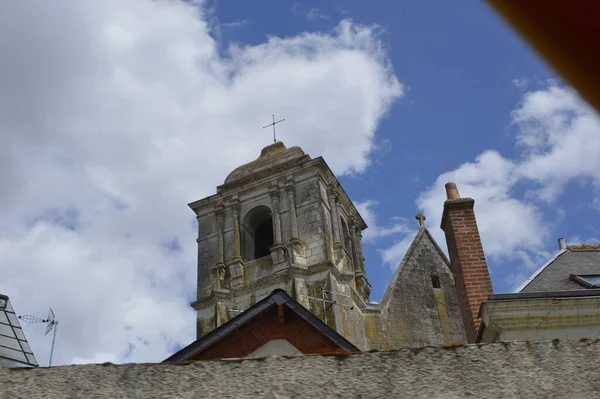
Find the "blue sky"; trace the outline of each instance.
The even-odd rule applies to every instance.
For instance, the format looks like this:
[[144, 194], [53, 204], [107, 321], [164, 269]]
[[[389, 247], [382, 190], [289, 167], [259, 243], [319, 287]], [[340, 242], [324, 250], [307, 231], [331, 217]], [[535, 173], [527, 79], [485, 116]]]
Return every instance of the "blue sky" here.
[[[223, 42], [233, 41], [248, 44], [260, 43], [270, 36], [294, 36], [306, 31], [333, 29], [343, 19], [350, 18], [360, 24], [380, 26], [383, 43], [395, 74], [408, 87], [405, 97], [395, 102], [377, 128], [375, 140], [386, 149], [376, 154], [373, 164], [360, 176], [342, 176], [340, 180], [352, 198], [359, 201], [377, 200], [376, 217], [384, 223], [394, 217], [402, 216], [412, 222], [418, 210], [415, 200], [419, 193], [426, 191], [439, 175], [474, 159], [485, 150], [494, 149], [509, 159], [519, 157], [509, 117], [524, 93], [513, 81], [526, 79], [532, 82], [544, 82], [557, 76], [482, 2], [394, 1], [372, 3], [361, 1], [310, 1], [298, 2], [264, 1], [260, 3], [221, 0], [213, 3], [214, 15], [223, 26], [220, 31]], [[374, 300], [379, 299], [392, 276], [394, 266], [382, 269], [379, 250], [393, 244], [398, 236], [387, 236], [365, 247]], [[598, 236], [591, 225], [580, 224], [588, 218], [581, 212], [572, 212], [564, 223], [560, 223], [542, 247], [551, 253], [555, 250], [558, 236]], [[492, 261], [495, 291], [505, 292], [515, 288], [515, 281], [505, 277], [521, 267], [518, 261], [503, 259]], [[283, 115], [290, 125], [303, 115], [300, 109], [297, 114]], [[514, 195], [522, 197], [529, 186], [524, 185], [513, 188]], [[556, 206], [544, 207], [544, 216], [550, 218], [557, 211]], [[572, 189], [585, 201], [585, 190], [574, 183]], [[281, 138], [291, 145], [295, 143], [295, 137], [287, 137], [283, 125]], [[429, 219], [429, 229], [439, 229], [439, 220]], [[559, 205], [568, 207], [569, 198]]]
[[[363, 236], [367, 272], [373, 287], [372, 299], [378, 301], [417, 230], [416, 212], [425, 212], [429, 228], [442, 248], [446, 247], [439, 225], [444, 199], [444, 183], [455, 180], [462, 195], [476, 198], [475, 210], [496, 293], [511, 291], [556, 252], [558, 236], [570, 243], [599, 242], [600, 126], [599, 117], [566, 86], [480, 1], [464, 2], [264, 1], [66, 0], [59, 2], [9, 2], [0, 6], [0, 48], [4, 61], [0, 69], [0, 221], [0, 290], [21, 314], [45, 315], [51, 305], [61, 323], [54, 359], [56, 364], [100, 362], [160, 361], [195, 338], [195, 314], [188, 304], [196, 298], [197, 226], [187, 203], [212, 195], [232, 169], [256, 158], [272, 137], [263, 127], [274, 113], [285, 120], [277, 134], [288, 146], [300, 145], [311, 157], [324, 156], [369, 225]], [[49, 355], [50, 341], [33, 325], [23, 327], [41, 364]]]

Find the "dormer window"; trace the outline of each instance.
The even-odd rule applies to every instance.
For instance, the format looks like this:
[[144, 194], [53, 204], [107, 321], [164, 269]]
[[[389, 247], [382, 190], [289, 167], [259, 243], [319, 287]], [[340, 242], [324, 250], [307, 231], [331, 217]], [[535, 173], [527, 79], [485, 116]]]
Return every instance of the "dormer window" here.
[[586, 288], [600, 288], [600, 274], [586, 275], [580, 275], [570, 274], [570, 280], [575, 282]]

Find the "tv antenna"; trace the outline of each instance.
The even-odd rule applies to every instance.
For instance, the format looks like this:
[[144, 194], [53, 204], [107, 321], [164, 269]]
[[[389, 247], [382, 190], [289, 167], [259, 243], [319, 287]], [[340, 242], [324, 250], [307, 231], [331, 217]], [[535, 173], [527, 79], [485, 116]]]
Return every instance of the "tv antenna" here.
[[50, 331], [54, 330], [50, 355], [49, 362], [49, 367], [51, 367], [56, 335], [57, 327], [59, 322], [55, 318], [52, 308], [50, 308], [46, 319], [40, 318], [36, 316], [30, 315], [22, 315], [17, 317], [27, 323], [46, 323], [46, 328], [45, 335], [47, 335]]
[[[337, 292], [326, 290], [324, 286], [321, 287], [321, 298], [316, 297], [308, 296], [308, 298], [314, 300], [319, 301], [322, 303], [324, 319], [325, 324], [327, 324], [327, 310], [333, 306], [338, 306], [352, 310], [354, 309], [354, 306], [340, 303], [335, 299], [337, 296], [346, 297], [350, 298], [350, 295], [337, 293]], [[327, 294], [332, 295], [332, 299], [327, 298]]]

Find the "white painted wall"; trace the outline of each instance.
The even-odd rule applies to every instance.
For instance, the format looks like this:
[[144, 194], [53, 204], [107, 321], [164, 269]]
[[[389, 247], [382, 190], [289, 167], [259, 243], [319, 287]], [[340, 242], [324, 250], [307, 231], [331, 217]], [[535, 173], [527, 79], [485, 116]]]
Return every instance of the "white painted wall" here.
[[262, 357], [278, 355], [280, 356], [284, 356], [303, 355], [300, 351], [288, 341], [284, 339], [279, 339], [275, 340], [272, 340], [267, 343], [246, 357]]

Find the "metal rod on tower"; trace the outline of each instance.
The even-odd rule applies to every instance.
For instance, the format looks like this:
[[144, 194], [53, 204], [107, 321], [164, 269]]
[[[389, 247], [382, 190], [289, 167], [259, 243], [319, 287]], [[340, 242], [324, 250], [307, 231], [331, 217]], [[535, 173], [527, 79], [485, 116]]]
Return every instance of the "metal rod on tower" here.
[[351, 298], [351, 295], [337, 293], [333, 291], [328, 291], [321, 285], [321, 297], [319, 298], [317, 297], [307, 296], [308, 299], [322, 302], [323, 312], [323, 319], [326, 324], [327, 322], [327, 309], [329, 309], [326, 304], [330, 304], [330, 306], [338, 306], [352, 310], [353, 310], [355, 306], [343, 304], [334, 299], [331, 300], [326, 297], [326, 293], [333, 294], [331, 295]]
[[272, 115], [273, 119], [272, 118], [273, 122], [272, 123], [263, 127], [263, 129], [272, 126], [273, 128], [273, 134], [274, 144], [276, 141], [276, 136], [275, 125], [278, 123], [285, 121], [285, 119], [282, 119], [278, 121], [275, 121], [275, 117], [273, 113]]

